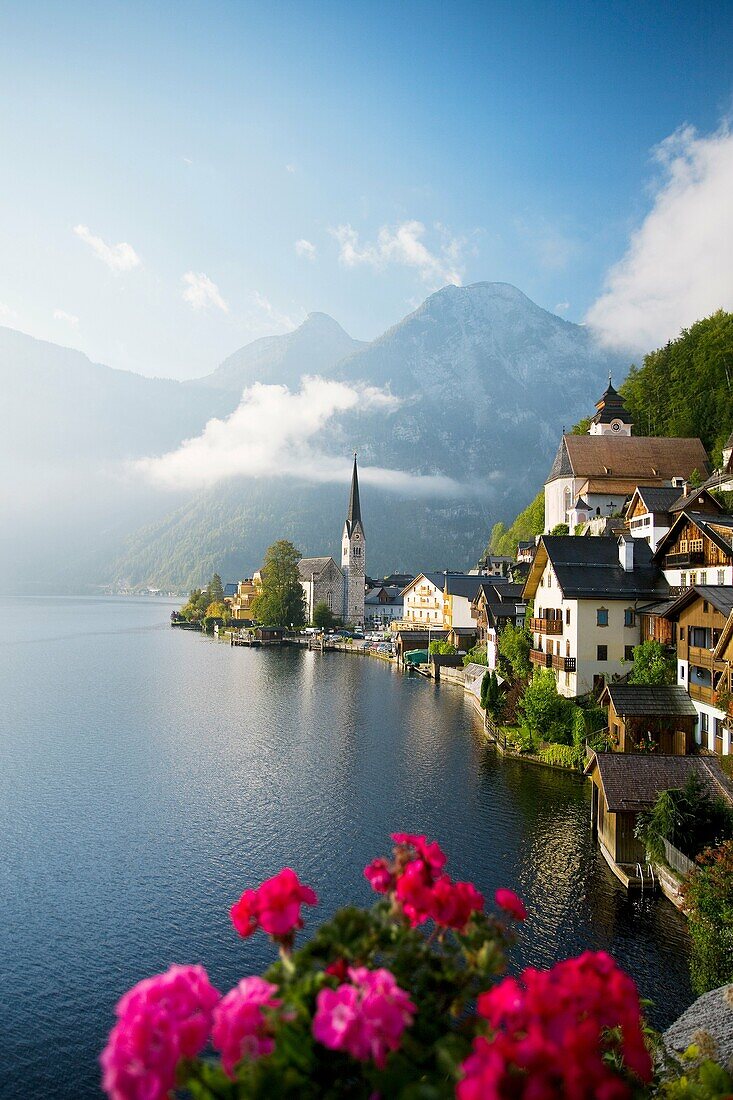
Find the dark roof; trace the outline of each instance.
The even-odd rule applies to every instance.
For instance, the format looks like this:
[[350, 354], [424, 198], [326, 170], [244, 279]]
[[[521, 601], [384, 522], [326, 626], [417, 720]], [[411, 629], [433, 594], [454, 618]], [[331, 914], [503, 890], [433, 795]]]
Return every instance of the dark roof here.
[[610, 375], [607, 389], [596, 405], [597, 410], [592, 419], [591, 423], [609, 423], [615, 419], [619, 419], [628, 424], [632, 423], [631, 418], [623, 405], [623, 400], [620, 394], [612, 387]]
[[691, 489], [687, 494], [683, 493], [671, 506], [669, 510], [674, 513], [686, 510], [693, 510], [696, 506], [709, 505], [713, 506], [712, 513], [723, 513], [723, 506], [712, 495], [707, 489], [701, 487], [697, 489]]
[[733, 802], [733, 789], [714, 757], [699, 756], [645, 755], [612, 753], [594, 753], [584, 772], [588, 776], [597, 766], [608, 808], [612, 812], [635, 811], [651, 808], [662, 791], [682, 788], [692, 774], [698, 775], [706, 792], [711, 796]]
[[662, 483], [678, 476], [688, 479], [695, 469], [701, 474], [708, 472], [707, 456], [701, 441], [696, 438], [677, 438], [595, 435], [564, 435], [547, 481], [563, 476], [595, 478], [635, 479]]
[[467, 598], [472, 601], [482, 585], [482, 579], [480, 575], [452, 574], [448, 573], [444, 575], [444, 585], [443, 590], [448, 594]]
[[224, 585], [223, 592], [224, 596], [227, 597], [235, 596], [237, 594], [238, 586], [236, 582], [229, 582]]
[[[674, 541], [680, 528], [688, 521], [694, 523], [699, 529], [701, 533], [705, 535], [731, 559], [733, 555], [733, 515], [724, 514], [720, 515], [714, 515], [686, 510], [676, 516], [670, 529], [658, 543], [655, 552], [655, 558], [660, 559], [666, 554], [666, 547]], [[721, 527], [732, 533], [724, 536], [714, 529]]]
[[680, 685], [647, 685], [623, 683], [612, 683], [607, 686], [601, 699], [602, 702], [607, 694], [610, 698], [617, 714], [632, 717], [651, 716], [667, 716], [696, 717], [697, 712], [685, 688]]
[[706, 600], [721, 614], [727, 618], [733, 608], [733, 587], [729, 586], [705, 585], [695, 585], [682, 592], [671, 604], [668, 610], [669, 618], [675, 618], [683, 608], [698, 599]]
[[357, 466], [357, 456], [355, 452], [349, 503], [346, 522], [349, 535], [350, 535], [354, 525], [358, 522], [363, 526], [361, 517]]
[[319, 576], [327, 567], [330, 561], [339, 569], [333, 558], [329, 557], [322, 557], [302, 558], [298, 563], [299, 578], [303, 581], [309, 581], [312, 575]]
[[634, 570], [625, 571], [619, 562], [619, 549], [616, 539], [603, 537], [563, 536], [544, 535], [541, 540], [550, 560], [559, 584], [566, 598], [588, 597], [617, 599], [664, 598], [669, 587], [659, 567], [652, 562], [652, 553], [648, 544], [642, 539], [633, 540], [634, 558]]
[[636, 490], [642, 502], [650, 513], [664, 513], [669, 512], [671, 508], [680, 498], [680, 490], [676, 487], [654, 486], [639, 486]]

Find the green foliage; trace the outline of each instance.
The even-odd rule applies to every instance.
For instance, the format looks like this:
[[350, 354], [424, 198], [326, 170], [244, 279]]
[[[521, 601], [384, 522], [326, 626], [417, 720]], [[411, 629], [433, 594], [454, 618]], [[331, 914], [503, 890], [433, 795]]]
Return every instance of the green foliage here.
[[190, 592], [188, 602], [182, 606], [180, 612], [181, 616], [191, 622], [199, 622], [204, 618], [209, 601], [208, 600], [205, 593], [200, 589], [194, 589]]
[[540, 749], [538, 754], [541, 759], [550, 765], [573, 769], [577, 769], [577, 754], [574, 746], [562, 744], [551, 744]]
[[652, 810], [648, 813], [639, 815], [635, 833], [645, 844], [649, 852], [657, 859], [662, 859], [664, 852], [662, 841], [667, 840], [693, 860], [704, 848], [733, 838], [733, 809], [720, 799], [711, 798], [703, 786], [699, 777], [693, 773], [683, 788], [661, 792]]
[[503, 698], [502, 694], [495, 671], [492, 670], [484, 675], [482, 682], [482, 692], [483, 698], [482, 705], [491, 716], [498, 721], [503, 709]]
[[674, 656], [669, 655], [663, 646], [658, 641], [650, 640], [635, 647], [633, 653], [633, 668], [629, 678], [629, 683], [635, 684], [654, 685], [675, 684], [676, 680], [676, 666]]
[[633, 366], [620, 391], [635, 424], [636, 434], [679, 437], [699, 437], [717, 465], [720, 461], [722, 448], [733, 424], [733, 314], [721, 310], [683, 331], [678, 339], [644, 357], [642, 368]]
[[224, 593], [221, 578], [218, 573], [214, 573], [212, 578], [205, 590], [206, 597], [209, 603], [222, 603], [224, 599]]
[[591, 416], [583, 418], [576, 424], [572, 428], [570, 434], [579, 435], [584, 435], [588, 433], [591, 423]]
[[680, 1059], [666, 1069], [669, 1074], [668, 1079], [662, 1081], [656, 1094], [665, 1100], [728, 1100], [733, 1093], [733, 1077], [730, 1072], [709, 1057], [704, 1055], [698, 1045], [692, 1045]]
[[557, 523], [548, 534], [558, 536], [564, 536], [569, 534], [569, 526], [565, 523]]
[[684, 892], [685, 901], [689, 909], [689, 929], [692, 941], [691, 974], [693, 987], [698, 994], [733, 981], [733, 840], [727, 840], [717, 848], [708, 848], [698, 856], [696, 866], [685, 883]]
[[499, 654], [515, 679], [523, 679], [531, 674], [531, 664], [529, 658], [532, 642], [531, 635], [526, 627], [507, 624], [499, 635], [498, 644]]
[[332, 628], [335, 624], [336, 618], [331, 610], [325, 601], [320, 601], [315, 607], [313, 613], [313, 625], [321, 629], [327, 630]]
[[486, 710], [487, 694], [491, 678], [491, 674], [487, 669], [482, 678], [480, 688], [480, 705], [482, 709]]
[[297, 629], [305, 625], [306, 618], [305, 601], [303, 590], [299, 580], [298, 567], [300, 553], [289, 540], [279, 540], [268, 548], [261, 573], [262, 583], [262, 590], [252, 602], [252, 613], [257, 620], [267, 626], [287, 628], [291, 626]]
[[573, 703], [558, 693], [555, 678], [550, 669], [539, 669], [526, 688], [518, 709], [523, 715], [531, 734], [539, 740], [568, 745], [572, 744], [574, 716], [577, 709]]
[[454, 645], [446, 641], [436, 640], [430, 642], [429, 649], [429, 655], [455, 655], [457, 651]]
[[466, 653], [463, 658], [464, 667], [471, 664], [487, 665], [487, 656], [486, 645], [480, 643]]
[[492, 529], [488, 548], [490, 553], [512, 557], [516, 555], [518, 542], [527, 540], [541, 534], [544, 530], [544, 487], [534, 499], [515, 519], [508, 529], [503, 523], [496, 523]]

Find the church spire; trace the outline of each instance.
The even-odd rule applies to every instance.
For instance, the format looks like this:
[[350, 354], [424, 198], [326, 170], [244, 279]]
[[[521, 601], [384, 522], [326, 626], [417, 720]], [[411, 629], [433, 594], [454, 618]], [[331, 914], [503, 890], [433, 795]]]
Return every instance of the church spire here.
[[361, 517], [357, 465], [357, 455], [355, 451], [350, 495], [347, 516], [347, 523], [350, 532], [353, 528], [354, 524], [357, 522], [361, 523]]

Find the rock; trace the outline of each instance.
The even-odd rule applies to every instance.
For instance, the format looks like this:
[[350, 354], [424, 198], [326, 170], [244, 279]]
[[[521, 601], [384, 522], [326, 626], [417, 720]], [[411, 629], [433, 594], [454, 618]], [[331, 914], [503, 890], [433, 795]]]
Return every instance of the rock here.
[[692, 1044], [698, 1042], [697, 1037], [701, 1031], [710, 1036], [716, 1047], [714, 1058], [719, 1064], [729, 1068], [733, 1066], [733, 984], [709, 991], [698, 998], [662, 1035], [663, 1044], [671, 1054], [681, 1054]]

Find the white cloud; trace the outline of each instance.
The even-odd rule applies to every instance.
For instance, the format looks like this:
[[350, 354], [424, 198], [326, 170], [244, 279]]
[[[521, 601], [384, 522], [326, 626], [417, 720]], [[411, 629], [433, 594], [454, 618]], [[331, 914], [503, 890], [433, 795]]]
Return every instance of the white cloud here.
[[[303, 377], [299, 392], [292, 392], [286, 386], [257, 383], [244, 391], [238, 407], [227, 419], [211, 419], [198, 437], [184, 441], [177, 449], [161, 456], [143, 459], [133, 464], [138, 471], [161, 486], [176, 489], [199, 489], [233, 476], [262, 477], [294, 477], [315, 483], [348, 482], [351, 469], [350, 459], [331, 456], [320, 451], [318, 440], [322, 431], [338, 414], [356, 409], [389, 412], [399, 405], [399, 400], [387, 391], [363, 385], [353, 385], [317, 377]], [[464, 490], [449, 478], [440, 476], [416, 476], [403, 471], [364, 466], [359, 470], [363, 482], [398, 492], [459, 496]]]
[[722, 307], [729, 310], [733, 305], [733, 137], [727, 125], [711, 135], [701, 136], [688, 125], [675, 132], [653, 151], [661, 172], [652, 191], [652, 207], [639, 228], [632, 235], [625, 256], [607, 272], [604, 292], [590, 308], [585, 318], [605, 344], [635, 350], [649, 350], [677, 336], [681, 329]]
[[187, 156], [183, 156], [182, 159], [183, 163], [184, 163], [188, 166], [192, 166], [193, 164], [193, 160]]
[[379, 271], [391, 264], [403, 265], [417, 270], [422, 280], [427, 284], [441, 286], [447, 284], [461, 285], [463, 273], [461, 258], [464, 244], [463, 239], [451, 236], [444, 227], [439, 224], [435, 226], [442, 238], [442, 244], [432, 252], [423, 241], [426, 231], [425, 224], [412, 219], [394, 227], [384, 226], [379, 229], [376, 242], [360, 245], [358, 232], [349, 224], [343, 224], [330, 231], [340, 245], [339, 259], [343, 265], [350, 268], [365, 264]]
[[53, 314], [53, 318], [67, 323], [73, 327], [77, 327], [79, 323], [79, 317], [61, 309], [54, 309]]
[[132, 270], [140, 265], [141, 261], [134, 249], [128, 242], [122, 242], [112, 245], [108, 244], [100, 237], [94, 236], [87, 226], [80, 224], [74, 227], [74, 233], [91, 248], [95, 255], [105, 263], [111, 270], [119, 272]]
[[297, 327], [301, 321], [277, 309], [266, 296], [255, 290], [252, 297], [256, 312], [254, 317], [251, 313], [248, 319], [250, 327], [254, 330], [262, 329], [270, 333], [273, 328], [286, 331], [290, 331]]
[[554, 307], [554, 313], [558, 314], [566, 312], [570, 309], [570, 303], [566, 301], [558, 302]]
[[289, 163], [285, 165], [285, 170], [290, 174], [294, 174], [296, 171], [296, 167], [294, 163]]
[[182, 294], [183, 299], [189, 303], [195, 311], [214, 306], [228, 314], [229, 308], [215, 283], [203, 272], [197, 273], [190, 271], [181, 276], [184, 287]]
[[316, 247], [313, 243], [306, 239], [300, 239], [295, 242], [294, 247], [296, 255], [311, 260], [311, 261], [315, 259], [317, 251]]

